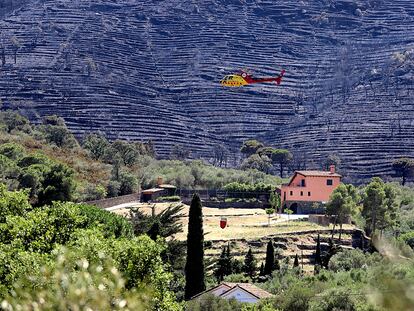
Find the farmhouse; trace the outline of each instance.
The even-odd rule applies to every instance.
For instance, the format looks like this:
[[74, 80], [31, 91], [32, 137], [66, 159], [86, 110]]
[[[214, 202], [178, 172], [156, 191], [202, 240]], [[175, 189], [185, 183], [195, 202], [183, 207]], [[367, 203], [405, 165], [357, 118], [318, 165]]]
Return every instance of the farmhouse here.
[[262, 289], [252, 284], [246, 283], [237, 283], [223, 282], [218, 285], [205, 291], [200, 293], [191, 299], [201, 299], [207, 295], [211, 294], [225, 299], [231, 299], [233, 298], [240, 302], [247, 303], [257, 303], [260, 299], [272, 297], [273, 295]]
[[331, 165], [329, 171], [296, 171], [288, 183], [281, 186], [281, 205], [283, 209], [289, 208], [296, 214], [314, 214], [323, 212], [323, 205], [328, 201], [331, 194], [339, 185], [341, 180], [341, 176], [335, 172], [335, 166]]

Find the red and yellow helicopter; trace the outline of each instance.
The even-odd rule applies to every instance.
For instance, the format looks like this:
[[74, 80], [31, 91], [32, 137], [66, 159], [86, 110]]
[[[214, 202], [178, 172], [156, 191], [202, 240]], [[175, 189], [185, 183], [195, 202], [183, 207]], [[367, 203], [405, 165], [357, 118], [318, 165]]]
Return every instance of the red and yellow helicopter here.
[[228, 75], [225, 76], [220, 82], [221, 85], [227, 87], [239, 87], [250, 84], [266, 82], [274, 82], [278, 85], [281, 83], [285, 70], [282, 70], [280, 74], [276, 77], [262, 78], [255, 78], [250, 74], [245, 71], [242, 71], [239, 73]]

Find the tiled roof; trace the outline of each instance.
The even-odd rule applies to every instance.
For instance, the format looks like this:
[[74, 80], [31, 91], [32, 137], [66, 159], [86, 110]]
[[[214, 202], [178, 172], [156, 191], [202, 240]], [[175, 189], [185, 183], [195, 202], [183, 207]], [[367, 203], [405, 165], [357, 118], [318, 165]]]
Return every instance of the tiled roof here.
[[336, 173], [331, 173], [328, 171], [322, 171], [310, 170], [308, 171], [296, 171], [297, 174], [300, 174], [304, 176], [309, 176], [326, 177], [342, 177], [342, 176]]
[[268, 298], [273, 296], [273, 295], [266, 291], [252, 284], [248, 283], [237, 283], [236, 287], [237, 286], [243, 289], [247, 292], [251, 294], [260, 299], [264, 298]]
[[151, 188], [149, 189], [143, 190], [142, 193], [145, 194], [151, 194], [159, 192], [164, 190], [165, 189], [157, 188]]
[[207, 290], [192, 297], [192, 299], [209, 292], [223, 285], [227, 286], [228, 290], [224, 291], [220, 296], [222, 296], [229, 292], [238, 287], [239, 288], [245, 291], [258, 298], [259, 299], [272, 297], [273, 295], [266, 291], [252, 284], [248, 283], [237, 283], [227, 282], [223, 282], [218, 285], [217, 286]]

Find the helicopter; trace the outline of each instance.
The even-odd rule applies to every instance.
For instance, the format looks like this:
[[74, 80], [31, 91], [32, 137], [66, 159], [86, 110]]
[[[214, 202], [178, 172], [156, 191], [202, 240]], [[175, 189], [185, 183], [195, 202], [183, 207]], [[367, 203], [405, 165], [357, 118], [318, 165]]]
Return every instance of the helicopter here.
[[242, 71], [239, 73], [228, 75], [226, 75], [222, 80], [221, 78], [220, 83], [222, 86], [229, 87], [240, 87], [246, 85], [255, 83], [270, 82], [276, 82], [277, 86], [281, 83], [285, 70], [282, 70], [280, 74], [276, 77], [262, 78], [255, 78], [250, 74], [245, 71]]

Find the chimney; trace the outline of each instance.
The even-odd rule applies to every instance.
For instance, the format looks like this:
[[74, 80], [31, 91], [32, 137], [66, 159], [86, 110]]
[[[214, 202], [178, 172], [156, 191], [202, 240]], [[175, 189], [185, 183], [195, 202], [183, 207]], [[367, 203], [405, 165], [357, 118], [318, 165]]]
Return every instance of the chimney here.
[[331, 165], [329, 166], [330, 172], [330, 174], [335, 174], [335, 165]]
[[162, 177], [158, 177], [157, 180], [157, 184], [159, 187], [162, 183], [163, 185], [163, 178]]

